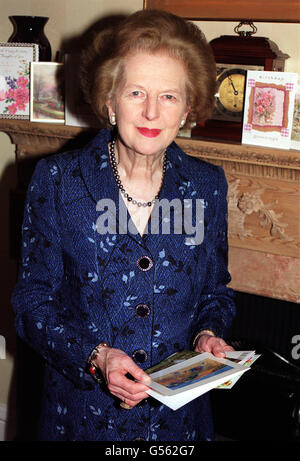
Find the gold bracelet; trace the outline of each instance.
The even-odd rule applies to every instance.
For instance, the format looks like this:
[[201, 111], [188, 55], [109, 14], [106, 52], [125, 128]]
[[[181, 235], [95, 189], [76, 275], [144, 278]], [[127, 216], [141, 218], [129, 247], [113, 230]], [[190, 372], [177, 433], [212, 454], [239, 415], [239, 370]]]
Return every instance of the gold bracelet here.
[[108, 348], [111, 346], [106, 342], [101, 342], [99, 345], [94, 348], [89, 356], [87, 361], [89, 366], [89, 371], [92, 376], [99, 384], [103, 383], [103, 379], [102, 374], [100, 369], [94, 362], [94, 361], [97, 357], [99, 353], [102, 348]]
[[199, 337], [205, 334], [208, 334], [210, 336], [214, 336], [214, 337], [216, 336], [214, 332], [212, 330], [206, 329], [205, 330], [201, 330], [196, 336], [193, 342], [193, 348], [195, 348], [199, 338], [201, 338]]

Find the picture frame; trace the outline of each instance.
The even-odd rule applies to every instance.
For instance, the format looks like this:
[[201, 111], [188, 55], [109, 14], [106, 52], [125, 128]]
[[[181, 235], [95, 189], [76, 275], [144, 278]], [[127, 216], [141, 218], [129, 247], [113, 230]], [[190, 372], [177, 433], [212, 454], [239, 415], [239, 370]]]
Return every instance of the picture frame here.
[[39, 58], [39, 49], [37, 44], [23, 43], [8, 43], [0, 42], [0, 118], [11, 119], [29, 119], [30, 113], [30, 68], [31, 62], [37, 62]]
[[[241, 0], [233, 0], [229, 2], [225, 0], [170, 0], [144, 0], [144, 9], [160, 9], [188, 19], [211, 21], [241, 21]], [[242, 1], [242, 18], [250, 18], [254, 22], [281, 22], [300, 23], [300, 12], [298, 0], [264, 0], [263, 7], [261, 0]]]
[[65, 124], [64, 80], [64, 63], [48, 62], [31, 62], [31, 81], [30, 104], [30, 121], [34, 122]]

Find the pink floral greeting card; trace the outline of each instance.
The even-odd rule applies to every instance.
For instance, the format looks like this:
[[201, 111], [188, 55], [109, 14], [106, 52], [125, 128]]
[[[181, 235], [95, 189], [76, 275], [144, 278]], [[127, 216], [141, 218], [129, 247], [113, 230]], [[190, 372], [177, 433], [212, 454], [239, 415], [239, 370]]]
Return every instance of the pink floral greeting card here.
[[248, 71], [245, 95], [244, 115], [242, 139], [242, 144], [248, 144], [289, 149], [290, 147], [292, 128], [295, 93], [297, 85], [298, 74], [294, 73], [263, 71]]
[[34, 61], [38, 61], [38, 45], [34, 44], [8, 43], [0, 43], [0, 118], [29, 119], [30, 85], [30, 63]]

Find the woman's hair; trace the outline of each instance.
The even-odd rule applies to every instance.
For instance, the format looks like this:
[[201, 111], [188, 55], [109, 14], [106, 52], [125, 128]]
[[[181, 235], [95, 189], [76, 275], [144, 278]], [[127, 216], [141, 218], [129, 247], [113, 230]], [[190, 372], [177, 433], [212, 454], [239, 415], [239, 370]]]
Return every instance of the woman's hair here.
[[116, 90], [122, 81], [124, 74], [124, 59], [130, 54], [141, 51], [146, 51], [150, 53], [165, 52], [172, 57], [178, 59], [184, 64], [187, 77], [187, 104], [191, 108], [186, 122], [200, 122], [210, 117], [214, 104], [214, 98], [216, 86], [216, 66], [212, 51], [203, 34], [196, 25], [172, 14], [156, 10], [143, 10], [135, 13], [122, 20], [119, 24], [96, 33], [89, 46], [83, 51], [81, 61], [81, 83], [85, 98], [90, 103], [103, 126], [108, 124], [108, 114], [106, 102], [114, 97]]

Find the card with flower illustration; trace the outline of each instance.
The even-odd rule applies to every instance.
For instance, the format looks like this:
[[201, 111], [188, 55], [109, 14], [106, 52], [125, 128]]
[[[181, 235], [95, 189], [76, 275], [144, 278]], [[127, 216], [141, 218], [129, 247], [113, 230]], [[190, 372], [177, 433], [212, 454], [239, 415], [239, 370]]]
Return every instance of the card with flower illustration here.
[[53, 62], [31, 62], [31, 69], [30, 116], [30, 121], [35, 122], [57, 123], [61, 124], [65, 124], [65, 113], [64, 90], [65, 81], [64, 76], [64, 64]]
[[242, 138], [242, 143], [254, 145], [286, 149], [290, 149], [293, 118], [293, 114], [295, 95], [297, 84], [298, 74], [294, 73], [263, 71], [248, 71], [245, 95], [244, 116]]
[[38, 44], [14, 43], [0, 43], [0, 118], [21, 119], [29, 119], [30, 91], [30, 63], [38, 60]]

